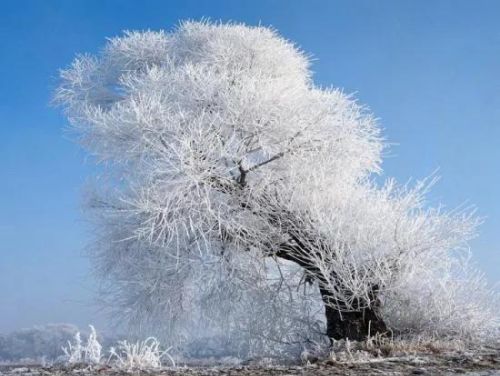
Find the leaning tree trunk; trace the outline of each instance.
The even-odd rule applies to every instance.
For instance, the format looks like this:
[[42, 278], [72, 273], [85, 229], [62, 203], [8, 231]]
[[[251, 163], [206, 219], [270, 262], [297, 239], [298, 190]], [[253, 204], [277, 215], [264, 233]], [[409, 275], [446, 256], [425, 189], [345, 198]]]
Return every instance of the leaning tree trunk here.
[[[313, 252], [301, 239], [296, 229], [301, 227], [295, 223], [294, 213], [277, 207], [275, 211], [270, 211], [267, 218], [270, 224], [279, 226], [282, 232], [289, 236], [290, 240], [282, 243], [276, 248], [269, 243], [270, 255], [294, 262], [300, 266], [314, 279], [319, 283], [321, 296], [325, 306], [325, 313], [327, 328], [326, 333], [330, 340], [349, 339], [359, 341], [376, 334], [383, 334], [388, 331], [385, 323], [379, 315], [380, 303], [378, 296], [378, 286], [372, 286], [369, 304], [359, 304], [360, 309], [344, 309], [340, 306], [332, 302], [332, 293], [321, 287], [327, 285], [323, 275], [314, 264], [313, 259], [306, 256]], [[246, 175], [248, 171], [244, 171], [240, 165], [240, 176], [238, 180], [238, 186], [243, 189], [246, 185]], [[241, 202], [242, 208], [252, 208], [251, 204], [247, 202]], [[290, 230], [286, 227], [286, 222], [291, 223]]]
[[369, 298], [369, 304], [360, 301], [357, 307], [345, 307], [341, 302], [335, 301], [331, 291], [321, 286], [327, 285], [324, 275], [320, 272], [310, 259], [304, 256], [306, 248], [297, 237], [294, 244], [284, 243], [280, 245], [280, 249], [274, 255], [287, 260], [295, 262], [306, 270], [310, 277], [318, 282], [320, 286], [320, 293], [325, 306], [325, 313], [327, 328], [326, 333], [330, 340], [349, 339], [359, 341], [374, 335], [387, 333], [388, 329], [384, 321], [380, 316], [380, 300], [378, 296], [379, 288], [377, 285], [372, 286]]
[[332, 304], [330, 298], [331, 294], [326, 289], [319, 289], [325, 306], [325, 313], [327, 328], [327, 335], [331, 341], [334, 340], [347, 339], [360, 341], [376, 334], [383, 334], [387, 332], [387, 327], [384, 321], [380, 318], [378, 313], [379, 307], [378, 300], [374, 300], [369, 308], [361, 308], [358, 310], [343, 310], [338, 305]]

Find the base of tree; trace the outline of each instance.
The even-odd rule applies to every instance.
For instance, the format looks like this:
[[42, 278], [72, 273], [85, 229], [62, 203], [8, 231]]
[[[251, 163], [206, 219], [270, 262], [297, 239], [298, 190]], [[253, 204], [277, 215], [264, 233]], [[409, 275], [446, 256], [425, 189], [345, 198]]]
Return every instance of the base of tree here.
[[387, 333], [388, 329], [385, 323], [375, 314], [374, 310], [368, 308], [360, 311], [350, 312], [341, 312], [337, 309], [327, 306], [325, 309], [327, 324], [327, 334], [330, 339], [338, 340], [347, 338], [350, 340], [361, 341], [366, 339], [370, 336], [377, 334], [383, 334]]

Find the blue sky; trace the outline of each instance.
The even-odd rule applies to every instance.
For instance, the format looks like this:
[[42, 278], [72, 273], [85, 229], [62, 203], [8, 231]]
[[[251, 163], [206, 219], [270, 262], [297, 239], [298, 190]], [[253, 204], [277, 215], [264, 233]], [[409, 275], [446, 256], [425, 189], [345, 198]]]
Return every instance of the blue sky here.
[[107, 37], [119, 35], [125, 29], [171, 29], [179, 20], [206, 17], [272, 26], [314, 56], [315, 82], [325, 86], [332, 85], [353, 93], [379, 117], [387, 139], [395, 144], [384, 162], [385, 176], [395, 176], [399, 181], [427, 176], [438, 167], [442, 179], [429, 196], [430, 204], [442, 202], [449, 208], [466, 202], [477, 205], [479, 215], [486, 217], [479, 238], [471, 242], [475, 259], [492, 283], [500, 281], [500, 79], [500, 64], [500, 2], [479, 0], [389, 1], [305, 1], [219, 1], [3, 0], [0, 6], [0, 332], [48, 322], [72, 322], [81, 325], [93, 322], [104, 326], [104, 321], [92, 303], [94, 285], [86, 259], [82, 255], [89, 234], [80, 211], [80, 189], [94, 168], [83, 153], [63, 132], [66, 122], [57, 109], [49, 106], [52, 91], [56, 85], [58, 69], [68, 65], [76, 53], [99, 51]]

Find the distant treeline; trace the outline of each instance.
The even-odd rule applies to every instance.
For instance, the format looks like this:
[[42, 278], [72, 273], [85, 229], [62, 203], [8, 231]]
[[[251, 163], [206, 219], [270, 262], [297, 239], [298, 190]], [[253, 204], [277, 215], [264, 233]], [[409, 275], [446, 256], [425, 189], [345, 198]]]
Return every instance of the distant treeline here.
[[[5, 334], [0, 334], [0, 362], [35, 362], [52, 361], [56, 360], [63, 355], [62, 346], [67, 346], [68, 341], [73, 339], [74, 336], [79, 330], [83, 340], [87, 337], [87, 331], [80, 331], [77, 326], [70, 324], [48, 324], [41, 326], [37, 326], [27, 329], [22, 329]], [[101, 343], [106, 343], [110, 341], [106, 338], [101, 338]]]

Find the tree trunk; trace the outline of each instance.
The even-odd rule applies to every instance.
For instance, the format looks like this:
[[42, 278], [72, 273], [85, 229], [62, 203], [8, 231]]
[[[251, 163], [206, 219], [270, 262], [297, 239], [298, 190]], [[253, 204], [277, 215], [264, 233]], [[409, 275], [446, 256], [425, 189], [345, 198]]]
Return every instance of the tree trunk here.
[[383, 334], [388, 331], [387, 327], [383, 320], [378, 317], [377, 311], [379, 307], [377, 299], [373, 305], [369, 308], [364, 308], [357, 311], [342, 311], [329, 302], [329, 292], [321, 288], [320, 290], [325, 306], [325, 312], [327, 327], [327, 335], [331, 341], [334, 340], [346, 339], [360, 341], [376, 334]]
[[298, 245], [281, 244], [279, 251], [274, 254], [274, 255], [296, 263], [301, 266], [309, 273], [311, 277], [317, 280], [320, 285], [320, 293], [325, 306], [325, 314], [327, 326], [327, 335], [331, 341], [334, 340], [347, 339], [360, 341], [376, 334], [383, 334], [389, 332], [385, 323], [380, 317], [379, 313], [380, 309], [380, 301], [378, 297], [379, 287], [376, 285], [372, 286], [369, 304], [359, 304], [359, 307], [369, 307], [357, 310], [349, 309], [342, 309], [342, 304], [335, 304], [331, 292], [321, 286], [326, 284], [323, 276], [314, 265], [305, 258], [301, 256], [306, 248], [300, 244], [300, 240], [296, 240]]
[[[337, 308], [336, 304], [331, 304], [332, 294], [326, 289], [320, 287], [320, 291], [325, 307], [325, 314], [327, 326], [327, 335], [330, 341], [334, 340], [347, 339], [361, 341], [372, 335], [388, 333], [388, 329], [385, 323], [379, 316], [380, 301], [378, 297], [379, 286], [375, 285], [371, 289], [372, 294], [368, 298], [370, 304], [359, 305], [359, 307], [369, 307], [357, 310]], [[277, 248], [269, 244], [270, 255], [294, 262], [303, 268], [312, 278], [317, 280], [320, 285], [325, 285], [324, 277], [312, 260], [307, 255], [315, 251], [308, 248], [297, 233], [296, 229], [301, 227], [294, 224], [294, 214], [290, 212], [277, 207], [275, 211], [268, 214], [268, 222], [279, 227], [282, 232], [290, 237], [290, 240], [281, 243]], [[244, 170], [240, 163], [239, 167], [240, 175], [237, 181], [239, 188], [245, 188], [247, 173], [251, 170]], [[216, 179], [215, 183], [224, 193], [226, 189], [232, 190], [233, 186], [228, 187]], [[251, 208], [251, 204], [245, 201], [240, 204], [242, 208]], [[272, 161], [274, 157], [257, 166], [257, 167]], [[293, 223], [287, 231], [286, 223]], [[285, 213], [282, 218], [278, 213]]]

